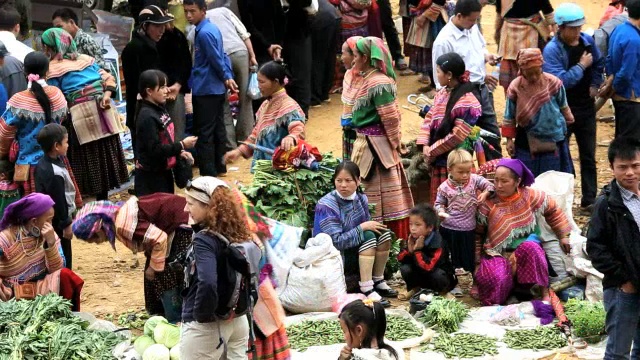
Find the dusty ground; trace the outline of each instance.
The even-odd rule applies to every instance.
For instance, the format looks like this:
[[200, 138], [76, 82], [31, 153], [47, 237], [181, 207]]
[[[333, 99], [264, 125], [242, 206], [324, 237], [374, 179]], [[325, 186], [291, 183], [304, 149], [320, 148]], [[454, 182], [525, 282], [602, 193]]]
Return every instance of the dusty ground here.
[[[115, 253], [108, 245], [98, 246], [86, 244], [76, 240], [74, 244], [74, 258], [75, 270], [86, 280], [82, 297], [82, 310], [101, 316], [108, 314], [118, 314], [131, 309], [140, 309], [144, 308], [143, 287], [143, 273], [141, 267], [131, 268], [134, 256], [123, 246], [118, 246], [119, 252]], [[310, 119], [307, 125], [307, 138], [323, 152], [330, 151], [339, 154], [341, 150], [341, 129], [338, 122], [341, 112], [340, 95], [332, 95], [330, 103], [318, 108], [311, 109]], [[598, 143], [597, 154], [599, 182], [601, 186], [611, 178], [606, 158], [606, 146], [614, 134], [612, 124], [606, 123], [598, 123]], [[422, 120], [416, 113], [402, 108], [402, 116], [403, 140], [408, 141], [415, 138]], [[585, 9], [588, 24], [584, 28], [595, 28], [608, 2], [592, 0], [588, 1], [573, 1], [580, 3]], [[400, 105], [409, 105], [406, 99], [409, 94], [415, 93], [420, 86], [416, 76], [400, 77], [398, 84], [399, 101]], [[489, 5], [483, 13], [482, 24], [491, 51], [496, 51], [496, 45], [492, 38], [495, 10]], [[249, 161], [244, 161], [233, 165], [239, 168], [238, 172], [231, 170], [226, 180], [248, 183], [252, 178], [248, 171]], [[504, 111], [504, 93], [500, 87], [496, 93], [496, 112], [500, 116]], [[571, 149], [578, 170], [577, 148], [573, 140]], [[606, 116], [611, 114], [611, 109], [606, 105], [599, 115]], [[579, 201], [580, 192], [579, 181], [576, 181], [576, 200]], [[583, 223], [587, 218], [578, 216], [578, 223]], [[142, 255], [138, 255], [139, 263], [144, 264]], [[556, 6], [562, 1], [552, 1]]]

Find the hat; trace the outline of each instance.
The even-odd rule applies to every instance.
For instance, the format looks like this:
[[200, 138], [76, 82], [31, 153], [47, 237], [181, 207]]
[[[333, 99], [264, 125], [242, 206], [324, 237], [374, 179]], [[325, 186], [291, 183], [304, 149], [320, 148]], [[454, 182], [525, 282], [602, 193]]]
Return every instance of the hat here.
[[11, 55], [10, 54], [3, 42], [0, 41], [0, 58], [3, 58], [9, 55]]
[[138, 20], [140, 24], [148, 23], [157, 24], [165, 24], [174, 20], [173, 17], [166, 15], [164, 11], [159, 7], [155, 5], [151, 5], [145, 7], [139, 14]]
[[555, 10], [554, 15], [554, 19], [558, 26], [577, 27], [581, 26], [585, 24], [585, 17], [584, 12], [581, 7], [576, 4], [572, 3], [563, 3], [558, 6]]

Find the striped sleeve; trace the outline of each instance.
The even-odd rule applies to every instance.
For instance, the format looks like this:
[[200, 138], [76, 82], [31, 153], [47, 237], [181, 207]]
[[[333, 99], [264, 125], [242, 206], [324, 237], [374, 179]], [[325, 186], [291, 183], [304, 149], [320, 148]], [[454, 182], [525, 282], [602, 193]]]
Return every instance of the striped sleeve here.
[[[245, 159], [250, 157], [253, 156], [253, 149], [249, 146], [245, 144], [240, 144], [237, 148]], [[255, 145], [257, 141], [258, 129], [257, 123], [248, 138], [243, 141], [246, 143]]]
[[516, 108], [516, 98], [507, 97], [505, 107], [505, 113], [501, 130], [502, 132], [502, 136], [506, 138], [515, 138], [516, 134], [516, 124], [515, 120]]
[[293, 136], [297, 139], [303, 139], [305, 138], [304, 129], [305, 131], [304, 116], [299, 117], [295, 118], [291, 118], [288, 123], [288, 131], [289, 135]]
[[386, 88], [382, 87], [373, 97], [373, 102], [375, 106], [386, 134], [391, 144], [393, 149], [395, 149], [399, 147], [401, 139], [400, 126], [400, 114], [397, 101], [395, 95]]
[[432, 121], [432, 113], [430, 110], [426, 115], [419, 131], [419, 133], [417, 137], [416, 142], [418, 145], [423, 145], [428, 146], [430, 140], [430, 136]]
[[151, 223], [144, 236], [143, 244], [145, 244], [145, 250], [149, 247], [151, 247], [151, 253], [149, 266], [156, 272], [160, 272], [164, 271], [167, 252], [167, 245], [168, 235], [163, 231]]
[[44, 250], [45, 254], [45, 260], [46, 266], [48, 273], [52, 273], [63, 268], [64, 264], [64, 261], [59, 251], [60, 241], [58, 240], [54, 246], [51, 246]]
[[433, 253], [432, 257], [429, 260], [423, 251], [415, 252], [415, 257], [416, 265], [426, 271], [433, 271], [442, 254], [442, 248], [437, 248]]
[[467, 123], [463, 120], [459, 118], [455, 120], [454, 127], [451, 132], [445, 137], [435, 142], [429, 149], [429, 157], [434, 158], [438, 156], [446, 153], [454, 149], [459, 145], [469, 136], [472, 127]]
[[558, 207], [556, 201], [548, 195], [544, 195], [546, 198], [543, 207], [543, 214], [546, 221], [553, 230], [556, 235], [558, 239], [562, 239], [570, 235], [572, 227], [562, 209]]
[[0, 118], [0, 158], [8, 158], [10, 151], [11, 146], [15, 138], [17, 130], [16, 126], [9, 125], [15, 116], [10, 111], [6, 111], [2, 118]]

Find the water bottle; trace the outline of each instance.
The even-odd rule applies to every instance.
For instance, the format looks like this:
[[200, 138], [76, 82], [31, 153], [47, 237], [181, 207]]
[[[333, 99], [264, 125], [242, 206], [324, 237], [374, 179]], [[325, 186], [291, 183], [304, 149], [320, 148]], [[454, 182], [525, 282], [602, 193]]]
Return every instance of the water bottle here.
[[[491, 75], [492, 77], [499, 80], [500, 72], [500, 62], [498, 62], [493, 68]], [[496, 89], [497, 85], [496, 87], [490, 86], [488, 87], [491, 93], [492, 92]]]

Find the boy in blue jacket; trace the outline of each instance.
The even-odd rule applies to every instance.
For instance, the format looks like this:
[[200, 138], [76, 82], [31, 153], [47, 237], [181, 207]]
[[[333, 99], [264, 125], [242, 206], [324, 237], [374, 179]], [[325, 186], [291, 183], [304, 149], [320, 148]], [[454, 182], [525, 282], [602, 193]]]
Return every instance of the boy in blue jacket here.
[[554, 75], [560, 79], [567, 91], [567, 100], [576, 122], [568, 127], [568, 138], [574, 133], [579, 151], [582, 195], [581, 206], [583, 210], [591, 211], [596, 198], [597, 186], [595, 153], [596, 147], [596, 120], [595, 97], [603, 81], [604, 58], [600, 53], [593, 38], [580, 31], [585, 22], [584, 12], [576, 3], [565, 3], [557, 7], [555, 13], [555, 20], [558, 26], [558, 33], [546, 46], [543, 53], [544, 59], [543, 71]]

